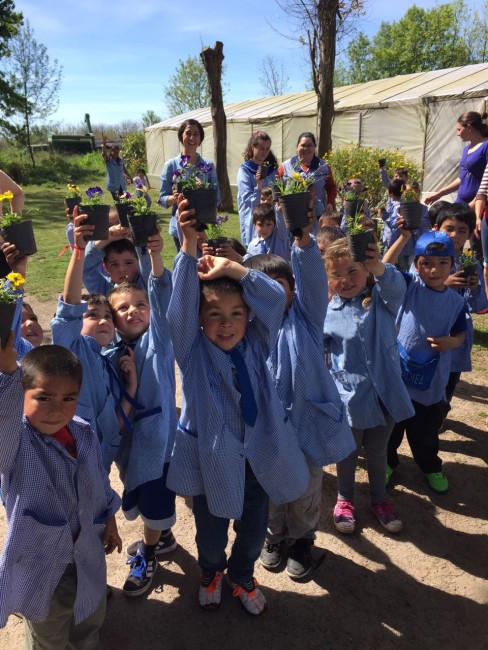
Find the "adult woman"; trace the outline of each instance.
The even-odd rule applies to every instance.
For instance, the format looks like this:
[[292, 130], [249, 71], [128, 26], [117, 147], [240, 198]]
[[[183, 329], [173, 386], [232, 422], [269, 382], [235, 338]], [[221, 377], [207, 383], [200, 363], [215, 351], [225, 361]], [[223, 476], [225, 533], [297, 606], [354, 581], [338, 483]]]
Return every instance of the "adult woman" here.
[[279, 174], [283, 176], [285, 180], [294, 172], [298, 172], [303, 176], [313, 176], [315, 180], [313, 184], [314, 196], [314, 213], [317, 220], [326, 210], [331, 211], [335, 204], [337, 193], [337, 189], [330, 170], [326, 162], [316, 155], [316, 140], [314, 134], [310, 132], [303, 132], [298, 137], [296, 150], [297, 154], [283, 163], [280, 167]]
[[[276, 177], [277, 163], [275, 156], [271, 151], [271, 139], [267, 133], [260, 131], [255, 131], [249, 140], [243, 155], [245, 161], [239, 169], [237, 177], [237, 192], [241, 239], [242, 244], [247, 246], [255, 235], [252, 217], [252, 210], [260, 204], [262, 189], [273, 183]], [[263, 179], [259, 171], [259, 166], [267, 163], [267, 172]]]
[[125, 167], [123, 159], [120, 155], [120, 148], [116, 145], [112, 145], [107, 151], [107, 136], [102, 135], [102, 153], [106, 166], [107, 172], [106, 187], [113, 197], [114, 201], [117, 201], [118, 197], [126, 191], [127, 185], [127, 181], [131, 183], [131, 178]]
[[[172, 207], [172, 213], [169, 228], [169, 233], [174, 239], [176, 249], [180, 251], [180, 242], [177, 225], [177, 193], [173, 178], [175, 172], [184, 166], [191, 168], [200, 165], [212, 168], [206, 173], [199, 172], [203, 182], [208, 182], [218, 188], [218, 199], [220, 203], [220, 194], [215, 166], [210, 161], [203, 159], [197, 151], [204, 139], [204, 131], [202, 125], [194, 119], [187, 119], [180, 126], [178, 132], [178, 138], [182, 146], [182, 152], [174, 158], [167, 161], [162, 169], [159, 203], [166, 208]], [[182, 160], [182, 156], [189, 157], [188, 162]]]
[[488, 126], [482, 121], [487, 117], [486, 113], [482, 115], [474, 111], [470, 111], [461, 115], [458, 119], [456, 127], [457, 135], [464, 142], [470, 143], [464, 148], [460, 163], [460, 173], [458, 178], [448, 185], [435, 192], [428, 194], [423, 201], [428, 205], [438, 200], [443, 196], [457, 190], [456, 202], [469, 203], [473, 208], [475, 198], [484, 172], [488, 162]]

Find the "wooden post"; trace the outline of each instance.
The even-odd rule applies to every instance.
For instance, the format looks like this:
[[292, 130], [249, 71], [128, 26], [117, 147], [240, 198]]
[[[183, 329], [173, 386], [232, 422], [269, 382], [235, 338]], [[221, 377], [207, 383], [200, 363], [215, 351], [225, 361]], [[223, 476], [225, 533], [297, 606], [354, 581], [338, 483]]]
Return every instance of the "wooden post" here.
[[221, 209], [225, 211], [234, 211], [231, 189], [227, 169], [227, 156], [226, 152], [227, 142], [226, 117], [224, 108], [221, 79], [222, 73], [222, 63], [224, 59], [222, 42], [217, 41], [214, 47], [205, 46], [200, 55], [207, 74], [210, 89], [211, 105], [211, 110], [215, 151], [215, 164], [221, 192]]

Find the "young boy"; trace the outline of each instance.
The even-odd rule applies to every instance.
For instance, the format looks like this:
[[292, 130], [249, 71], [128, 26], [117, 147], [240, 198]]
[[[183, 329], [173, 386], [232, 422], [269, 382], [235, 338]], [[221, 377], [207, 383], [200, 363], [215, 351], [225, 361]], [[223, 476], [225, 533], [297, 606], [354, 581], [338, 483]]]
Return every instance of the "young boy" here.
[[[477, 273], [467, 277], [462, 269], [458, 270], [458, 265], [454, 264], [451, 274], [446, 281], [446, 285], [464, 297], [466, 304], [466, 334], [464, 344], [451, 352], [451, 370], [446, 389], [446, 399], [445, 414], [449, 413], [451, 400], [462, 372], [471, 372], [471, 356], [474, 334], [472, 320], [470, 314], [482, 311], [488, 307], [488, 303], [482, 271], [480, 263], [476, 261], [477, 267]], [[437, 215], [434, 230], [444, 232], [451, 237], [455, 251], [456, 260], [462, 255], [465, 244], [474, 232], [476, 221], [475, 213], [468, 205], [460, 203], [446, 205]]]
[[29, 303], [23, 302], [22, 307], [22, 311], [21, 334], [24, 339], [31, 343], [32, 347], [37, 347], [41, 345], [43, 340], [43, 332], [42, 327], [39, 322], [38, 316], [34, 312], [33, 308]]
[[179, 205], [179, 218], [183, 233], [182, 249], [175, 261], [173, 295], [167, 312], [177, 361], [182, 373], [183, 403], [167, 483], [179, 494], [192, 495], [199, 563], [202, 573], [198, 601], [205, 610], [220, 606], [223, 571], [227, 568], [226, 550], [229, 520], [233, 518], [237, 535], [228, 563], [229, 578], [233, 591], [247, 611], [256, 616], [263, 611], [266, 601], [253, 576], [253, 569], [265, 539], [268, 514], [268, 495], [276, 504], [295, 500], [305, 491], [309, 477], [306, 462], [286, 417], [266, 364], [266, 360], [274, 346], [284, 310], [285, 294], [279, 285], [262, 274], [225, 258], [207, 256], [197, 262], [197, 235], [187, 200]]
[[[148, 278], [151, 270], [151, 263], [148, 255], [135, 247], [133, 243], [127, 238], [128, 234], [127, 229], [118, 225], [109, 227], [109, 240], [89, 241], [86, 246], [85, 253], [85, 262], [83, 276], [83, 282], [88, 292], [92, 294], [108, 295], [115, 286], [125, 280], [132, 282], [147, 291]], [[101, 272], [102, 263], [109, 277]], [[77, 207], [73, 212], [77, 216]]]
[[316, 235], [317, 244], [322, 258], [324, 259], [325, 253], [328, 247], [332, 242], [345, 237], [344, 233], [336, 226], [321, 226], [317, 232]]
[[120, 360], [121, 367], [125, 369], [123, 383], [119, 386], [116, 369], [112, 368], [102, 356], [101, 351], [112, 344], [115, 334], [112, 312], [107, 298], [99, 293], [82, 296], [82, 280], [85, 257], [86, 242], [83, 237], [93, 231], [93, 226], [83, 224], [83, 214], [74, 218], [74, 238], [75, 246], [66, 272], [63, 295], [59, 298], [55, 316], [51, 321], [53, 343], [62, 345], [76, 354], [80, 360], [84, 369], [84, 377], [78, 401], [76, 414], [89, 423], [98, 436], [101, 443], [104, 465], [108, 471], [117, 452], [121, 438], [119, 432], [131, 410], [131, 404], [128, 400], [134, 399], [137, 388], [137, 378], [131, 349]]
[[274, 254], [279, 255], [285, 259], [289, 260], [290, 256], [290, 239], [281, 212], [278, 210], [278, 219], [273, 206], [266, 203], [262, 203], [253, 209], [253, 224], [256, 231], [257, 235], [248, 245], [246, 259], [252, 255], [265, 254]]
[[[407, 292], [397, 319], [399, 329], [398, 340], [403, 380], [407, 387], [415, 412], [413, 417], [395, 424], [388, 443], [387, 483], [393, 471], [399, 464], [397, 452], [405, 431], [414, 459], [424, 473], [431, 489], [439, 493], [447, 492], [449, 486], [448, 481], [442, 470], [442, 462], [438, 455], [439, 443], [438, 432], [444, 416], [445, 406], [445, 390], [451, 366], [451, 351], [463, 344], [465, 337], [466, 323], [464, 299], [446, 286], [454, 261], [454, 244], [445, 232], [431, 231], [422, 235], [416, 243], [414, 251], [414, 264], [419, 276], [404, 274], [407, 284]], [[411, 232], [403, 228], [403, 223], [399, 220], [398, 224], [400, 236], [383, 258], [383, 262], [395, 263], [405, 244], [411, 236]]]
[[298, 442], [306, 457], [310, 473], [310, 481], [306, 491], [298, 500], [282, 505], [271, 504], [266, 542], [260, 556], [261, 564], [268, 569], [275, 569], [281, 562], [285, 541], [289, 546], [286, 574], [293, 579], [301, 579], [308, 574], [314, 563], [311, 552], [319, 522], [323, 471], [322, 466], [341, 461], [356, 448], [338, 391], [324, 361], [323, 352], [323, 328], [328, 302], [327, 279], [325, 267], [316, 242], [309, 234], [311, 222], [301, 238], [295, 237], [291, 255], [291, 264], [274, 255], [260, 255], [248, 259], [243, 265], [263, 272], [283, 286], [286, 297], [284, 316], [276, 343], [268, 359], [268, 366], [286, 412], [295, 431]]
[[274, 204], [272, 189], [268, 187], [264, 187], [266, 188], [262, 188], [261, 193], [260, 204], [264, 204], [266, 205], [273, 206]]
[[121, 431], [121, 439], [115, 460], [124, 486], [122, 508], [126, 519], [133, 520], [140, 516], [144, 525], [144, 539], [130, 545], [128, 549], [130, 572], [123, 588], [125, 594], [130, 597], [142, 595], [150, 588], [157, 565], [156, 556], [172, 551], [177, 545], [171, 531], [175, 521], [175, 494], [166, 487], [166, 477], [177, 424], [175, 393], [174, 357], [166, 316], [172, 288], [171, 273], [164, 267], [161, 257], [163, 242], [159, 233], [148, 239], [148, 249], [152, 270], [148, 282], [148, 293], [133, 283], [123, 282], [113, 289], [109, 296], [118, 341], [115, 346], [105, 349], [104, 356], [119, 373], [119, 380], [122, 384], [123, 358], [132, 354], [128, 351], [132, 349], [137, 371], [137, 389], [130, 418]]
[[0, 627], [4, 627], [10, 614], [18, 611], [24, 618], [27, 648], [66, 648], [69, 642], [78, 648], [96, 647], [100, 628], [105, 617], [106, 572], [105, 554], [122, 548], [114, 516], [120, 505], [120, 499], [111, 488], [102, 462], [98, 440], [88, 425], [75, 416], [82, 375], [82, 365], [73, 353], [59, 346], [41, 346], [30, 351], [17, 366], [13, 334], [0, 352], [0, 475], [8, 522], [8, 532], [0, 563]]

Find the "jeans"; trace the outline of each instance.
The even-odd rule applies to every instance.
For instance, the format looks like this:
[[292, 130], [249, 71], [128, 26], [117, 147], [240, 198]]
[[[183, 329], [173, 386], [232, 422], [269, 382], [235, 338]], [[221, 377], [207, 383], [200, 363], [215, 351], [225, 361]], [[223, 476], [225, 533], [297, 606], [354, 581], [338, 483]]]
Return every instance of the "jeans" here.
[[442, 468], [442, 462], [438, 455], [439, 447], [439, 437], [438, 432], [445, 415], [446, 403], [442, 401], [432, 405], [426, 406], [412, 400], [415, 411], [415, 415], [408, 419], [394, 425], [388, 445], [388, 463], [393, 470], [400, 464], [397, 451], [402, 441], [405, 431], [415, 461], [424, 473], [440, 472]]
[[338, 495], [340, 499], [352, 502], [354, 498], [355, 473], [360, 447], [364, 448], [366, 458], [371, 500], [378, 501], [385, 499], [386, 489], [385, 481], [387, 460], [387, 445], [394, 423], [393, 418], [385, 413], [386, 424], [368, 429], [361, 429], [351, 428], [357, 447], [346, 459], [337, 464], [338, 490]]
[[214, 516], [209, 510], [205, 495], [198, 495], [193, 497], [193, 510], [196, 526], [196, 540], [198, 552], [198, 564], [204, 572], [224, 571], [227, 566], [231, 582], [242, 585], [252, 579], [254, 572], [254, 565], [259, 556], [265, 540], [267, 527], [269, 498], [255, 477], [249, 465], [246, 463], [246, 475], [243, 510], [241, 519], [234, 522], [234, 528], [236, 535], [228, 562], [225, 554], [228, 538], [229, 519]]

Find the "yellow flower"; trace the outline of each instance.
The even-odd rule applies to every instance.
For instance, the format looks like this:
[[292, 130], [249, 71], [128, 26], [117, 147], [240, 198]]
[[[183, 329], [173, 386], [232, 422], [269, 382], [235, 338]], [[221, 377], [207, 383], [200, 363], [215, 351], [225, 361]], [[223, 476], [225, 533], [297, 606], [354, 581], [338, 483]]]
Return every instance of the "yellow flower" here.
[[293, 177], [298, 181], [302, 181], [302, 179], [301, 175], [297, 172], [293, 172]]
[[12, 192], [11, 191], [7, 191], [0, 195], [0, 201], [7, 200], [12, 200], [14, 196]]
[[12, 286], [13, 290], [17, 290], [17, 288], [21, 285], [25, 283], [25, 279], [24, 278], [20, 273], [16, 273], [12, 272], [7, 275], [5, 279], [9, 280]]

